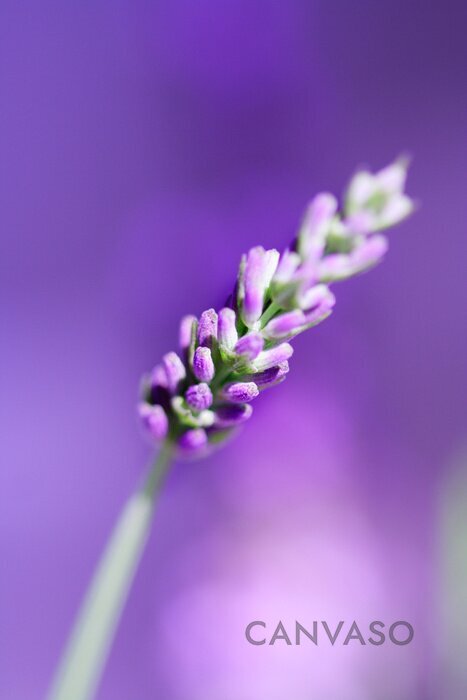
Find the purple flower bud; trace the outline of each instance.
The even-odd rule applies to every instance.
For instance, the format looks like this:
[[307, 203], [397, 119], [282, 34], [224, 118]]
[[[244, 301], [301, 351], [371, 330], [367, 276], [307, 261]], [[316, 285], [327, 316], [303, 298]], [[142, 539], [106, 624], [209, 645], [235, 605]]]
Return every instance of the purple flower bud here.
[[357, 273], [356, 272], [351, 265], [350, 255], [337, 253], [325, 256], [319, 266], [319, 276], [321, 280], [328, 282], [338, 281]]
[[266, 250], [260, 246], [250, 249], [246, 258], [246, 262], [242, 280], [240, 282], [239, 289], [243, 320], [248, 327], [254, 326], [262, 315], [265, 295], [268, 289], [278, 264], [279, 256], [278, 251], [274, 249]]
[[399, 223], [409, 216], [414, 211], [414, 204], [408, 196], [401, 194], [400, 196], [394, 197], [389, 201], [381, 214], [377, 223], [377, 228], [373, 227], [373, 230], [381, 230], [395, 225]]
[[301, 332], [319, 323], [329, 316], [332, 308], [335, 304], [335, 297], [326, 285], [322, 284], [313, 287], [304, 292], [300, 296], [300, 303], [305, 312], [301, 310], [295, 310], [278, 316], [269, 322], [263, 331], [266, 337], [273, 340], [291, 338]]
[[251, 375], [254, 379], [255, 383], [260, 387], [262, 387], [271, 383], [277, 381], [278, 378], [284, 377], [289, 371], [289, 364], [286, 360], [277, 365], [269, 368], [261, 372]]
[[234, 403], [245, 403], [251, 401], [258, 396], [259, 392], [257, 385], [253, 382], [235, 382], [225, 386], [222, 393], [225, 399]]
[[146, 403], [140, 403], [138, 408], [140, 416], [145, 427], [156, 440], [162, 440], [166, 437], [168, 430], [168, 418], [163, 408], [159, 405], [152, 406]]
[[198, 343], [203, 346], [212, 347], [213, 340], [218, 338], [217, 337], [218, 319], [217, 314], [213, 308], [203, 311], [201, 315], [198, 326]]
[[317, 281], [317, 277], [316, 262], [310, 259], [302, 261], [298, 253], [286, 251], [280, 262], [270, 288], [271, 296], [272, 300], [283, 309], [294, 310], [299, 302], [301, 291], [304, 286], [308, 287]]
[[375, 215], [368, 211], [358, 211], [348, 217], [345, 222], [348, 229], [352, 234], [365, 235], [372, 230], [375, 224]]
[[168, 388], [167, 375], [165, 370], [162, 365], [157, 365], [152, 371], [150, 377], [150, 383], [152, 388], [156, 388], [161, 387], [166, 389]]
[[328, 282], [342, 280], [366, 270], [378, 263], [383, 257], [388, 247], [386, 238], [382, 235], [374, 235], [366, 239], [354, 250], [348, 254], [333, 254], [324, 257], [319, 266], [319, 275], [321, 280]]
[[195, 428], [187, 431], [181, 435], [178, 441], [179, 446], [185, 453], [192, 453], [197, 451], [206, 446], [207, 442], [207, 435], [204, 429], [200, 428]]
[[287, 343], [281, 343], [280, 345], [262, 352], [258, 356], [252, 363], [254, 370], [258, 372], [261, 372], [281, 363], [289, 359], [293, 353], [293, 349], [291, 345]]
[[400, 193], [404, 188], [406, 183], [408, 166], [409, 166], [409, 159], [405, 157], [399, 157], [397, 160], [379, 171], [376, 176], [380, 187], [389, 195]]
[[299, 328], [305, 324], [305, 314], [300, 310], [294, 310], [280, 315], [271, 320], [265, 327], [263, 330], [265, 336], [270, 339], [281, 339], [293, 335]]
[[300, 296], [300, 306], [304, 311], [310, 310], [326, 301], [331, 301], [335, 302], [334, 296], [330, 291], [327, 285], [323, 284], [317, 284], [302, 292]]
[[260, 391], [275, 386], [283, 381], [289, 371], [289, 365], [287, 361], [284, 361], [279, 364], [261, 372], [258, 372], [254, 374], [245, 375], [242, 377], [242, 381], [254, 381], [258, 387]]
[[248, 404], [226, 404], [218, 407], [216, 411], [214, 425], [219, 428], [224, 428], [233, 427], [239, 425], [247, 420], [251, 417], [253, 410], [252, 406]]
[[239, 339], [235, 346], [235, 353], [239, 356], [246, 359], [251, 360], [255, 359], [262, 350], [264, 346], [264, 337], [259, 333], [255, 332], [251, 332]]
[[375, 174], [365, 171], [358, 172], [351, 180], [346, 195], [346, 222], [351, 229], [356, 232], [366, 234], [395, 225], [411, 214], [414, 208], [414, 203], [403, 191], [405, 185], [408, 163], [407, 158], [400, 158], [393, 163]]
[[326, 319], [330, 314], [335, 303], [335, 297], [330, 291], [328, 297], [324, 299], [316, 306], [311, 310], [305, 313], [306, 324], [303, 329], [304, 330], [311, 328], [313, 326], [317, 325]]
[[190, 346], [192, 335], [193, 324], [197, 322], [196, 316], [191, 315], [187, 315], [182, 318], [180, 323], [179, 336], [179, 345], [182, 350], [186, 350]]
[[278, 283], [286, 283], [292, 280], [301, 262], [300, 256], [296, 253], [287, 249], [281, 256], [273, 280]]
[[356, 249], [350, 254], [351, 262], [353, 266], [361, 270], [371, 267], [381, 261], [388, 249], [388, 242], [384, 235], [378, 234], [379, 235], [374, 235], [367, 239]]
[[178, 395], [172, 398], [171, 403], [172, 408], [182, 425], [195, 428], [201, 428], [210, 427], [213, 423], [214, 419], [214, 415], [212, 411], [208, 410], [193, 411], [182, 396]]
[[212, 393], [208, 385], [204, 382], [199, 384], [190, 386], [185, 394], [185, 398], [189, 406], [196, 411], [201, 411], [207, 409], [211, 406], [213, 399]]
[[183, 363], [175, 352], [170, 352], [163, 356], [162, 362], [167, 378], [167, 388], [172, 392], [176, 391], [180, 382], [186, 377], [186, 371]]
[[317, 260], [322, 256], [326, 242], [326, 238], [330, 229], [331, 223], [337, 209], [337, 200], [333, 195], [326, 193], [321, 193], [314, 198], [307, 209], [303, 223], [298, 238], [298, 250], [302, 258], [308, 260]]
[[236, 327], [236, 315], [234, 310], [230, 308], [224, 308], [220, 310], [218, 317], [218, 336], [219, 344], [230, 350], [233, 349], [238, 339], [238, 335]]
[[346, 212], [350, 214], [365, 206], [365, 205], [375, 193], [375, 176], [368, 172], [363, 170], [356, 173], [351, 180], [348, 186], [346, 194]]
[[215, 372], [215, 368], [210, 349], [206, 347], [198, 347], [195, 352], [193, 362], [193, 371], [196, 377], [200, 381], [209, 383], [214, 378]]
[[[289, 365], [286, 360], [275, 367], [269, 369], [265, 371], [264, 375], [269, 371], [274, 370], [275, 376], [271, 374], [269, 381], [266, 381], [264, 377], [259, 384], [260, 391], [271, 388], [278, 385], [285, 380], [287, 375], [289, 371]], [[256, 375], [256, 381], [258, 381], [258, 375]]]

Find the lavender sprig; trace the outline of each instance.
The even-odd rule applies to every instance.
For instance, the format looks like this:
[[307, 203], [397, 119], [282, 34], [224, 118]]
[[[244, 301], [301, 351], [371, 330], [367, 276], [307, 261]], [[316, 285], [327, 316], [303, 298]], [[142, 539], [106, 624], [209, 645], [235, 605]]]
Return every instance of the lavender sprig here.
[[375, 174], [361, 171], [352, 178], [345, 195], [343, 209], [339, 212], [337, 199], [328, 193], [317, 195], [309, 205], [295, 240], [281, 255], [275, 249], [253, 248], [242, 258], [232, 303], [219, 311], [208, 309], [200, 317], [186, 316], [181, 321], [179, 339], [180, 352], [168, 352], [148, 376], [143, 377], [139, 413], [146, 431], [161, 448], [142, 486], [130, 498], [121, 514], [89, 588], [50, 691], [49, 700], [91, 700], [97, 688], [125, 602], [148, 536], [155, 502], [173, 456], [202, 456], [221, 444], [252, 416], [252, 402], [265, 390], [286, 380], [293, 349], [289, 341], [302, 332], [326, 319], [332, 311], [336, 300], [328, 285], [366, 271], [381, 261], [387, 249], [386, 237], [379, 232], [400, 222], [413, 211], [414, 203], [404, 192], [407, 162], [400, 159]]
[[274, 249], [267, 250], [259, 246], [252, 248], [241, 260], [232, 303], [218, 312], [211, 308], [203, 312], [199, 319], [192, 315], [183, 318], [180, 325], [180, 355], [169, 352], [151, 374], [143, 378], [139, 411], [145, 427], [155, 442], [167, 441], [174, 444], [177, 456], [203, 456], [222, 443], [253, 414], [251, 403], [264, 389], [277, 384], [285, 379], [293, 349], [288, 342], [304, 331], [322, 322], [332, 313], [336, 298], [328, 286], [361, 273], [380, 262], [387, 250], [387, 238], [379, 231], [398, 224], [414, 210], [414, 203], [404, 192], [408, 161], [401, 158], [375, 174], [362, 170], [353, 176], [345, 193], [343, 208], [339, 211], [337, 199], [330, 193], [320, 193], [309, 204], [295, 240], [281, 255]]

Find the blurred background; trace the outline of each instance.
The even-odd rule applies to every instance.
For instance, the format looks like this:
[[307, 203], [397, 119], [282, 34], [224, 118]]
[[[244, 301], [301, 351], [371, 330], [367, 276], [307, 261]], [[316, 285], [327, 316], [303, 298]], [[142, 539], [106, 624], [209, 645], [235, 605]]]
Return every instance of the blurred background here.
[[[335, 288], [338, 304], [330, 321], [298, 339], [289, 380], [255, 404], [256, 415], [236, 441], [202, 463], [177, 465], [166, 484], [151, 537], [98, 696], [99, 700], [245, 700], [291, 698], [298, 700], [428, 700], [441, 697], [459, 700], [467, 694], [467, 578], [466, 277], [467, 5], [461, 0], [431, 2], [354, 0], [216, 1], [3, 2], [0, 8], [0, 254], [2, 315], [1, 454], [0, 697], [4, 700], [43, 698], [83, 592], [122, 504], [142, 475], [151, 450], [141, 438], [135, 412], [139, 376], [176, 345], [178, 318], [223, 303], [232, 286], [241, 253], [255, 244], [282, 247], [289, 242], [309, 197], [322, 189], [340, 193], [358, 164], [380, 169], [402, 151], [414, 156], [407, 190], [422, 204], [416, 215], [392, 233], [388, 259], [377, 270]], [[279, 619], [289, 628], [314, 621], [411, 621], [416, 635], [410, 646], [252, 646], [245, 643], [244, 627], [254, 619], [265, 620], [271, 633]]]

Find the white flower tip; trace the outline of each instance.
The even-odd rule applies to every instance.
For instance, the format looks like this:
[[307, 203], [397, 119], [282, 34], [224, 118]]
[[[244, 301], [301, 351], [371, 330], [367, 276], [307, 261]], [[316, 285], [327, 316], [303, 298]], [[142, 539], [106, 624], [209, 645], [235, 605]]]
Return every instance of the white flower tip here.
[[403, 189], [404, 189], [410, 160], [408, 156], [400, 155], [395, 161], [378, 172], [376, 176], [379, 186], [383, 189], [386, 194], [391, 195], [402, 193]]

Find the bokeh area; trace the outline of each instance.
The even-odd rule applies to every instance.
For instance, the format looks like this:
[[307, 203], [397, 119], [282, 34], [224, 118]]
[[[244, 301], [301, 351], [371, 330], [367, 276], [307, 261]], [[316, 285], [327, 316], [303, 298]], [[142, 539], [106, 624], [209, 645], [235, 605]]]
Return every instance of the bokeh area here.
[[[464, 1], [345, 0], [225, 1], [16, 2], [3, 0], [0, 7], [0, 276], [2, 308], [0, 542], [0, 697], [4, 700], [33, 700], [43, 698], [84, 589], [123, 502], [141, 477], [151, 452], [134, 417], [139, 376], [176, 344], [178, 318], [223, 303], [232, 286], [241, 253], [254, 244], [282, 247], [290, 240], [307, 200], [320, 189], [339, 193], [358, 164], [381, 168], [402, 151], [413, 157], [408, 189], [421, 205], [414, 217], [392, 232], [389, 255], [380, 268], [335, 288], [338, 303], [331, 320], [298, 339], [288, 381], [256, 402], [254, 417], [237, 440], [202, 463], [175, 465], [161, 498], [155, 524], [98, 696], [99, 700], [370, 700], [461, 700], [467, 696], [467, 577], [466, 276], [467, 6]], [[243, 632], [251, 620], [265, 620], [270, 635], [280, 619], [293, 634], [294, 621], [359, 622], [408, 620], [416, 631], [411, 645], [249, 645]]]

